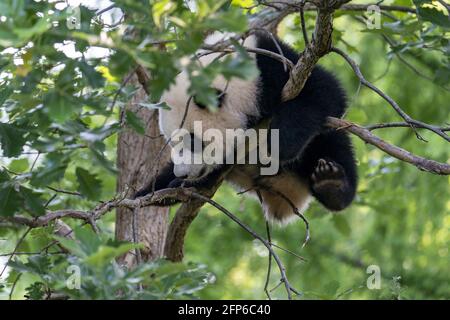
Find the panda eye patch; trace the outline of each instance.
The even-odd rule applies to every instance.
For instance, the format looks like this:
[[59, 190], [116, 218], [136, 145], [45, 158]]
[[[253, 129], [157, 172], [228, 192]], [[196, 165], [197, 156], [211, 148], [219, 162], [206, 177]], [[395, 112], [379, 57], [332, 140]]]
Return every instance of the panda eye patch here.
[[[206, 146], [202, 139], [197, 137], [192, 133], [190, 133], [190, 145], [188, 144], [185, 145], [185, 148], [189, 149], [192, 153], [201, 152]], [[201, 146], [202, 149], [198, 150], [195, 149], [196, 146]]]
[[[218, 101], [218, 103], [217, 107], [220, 108], [222, 105], [224, 101], [226, 94], [226, 93], [219, 89], [215, 89]], [[194, 102], [198, 108], [199, 107], [201, 109], [207, 109], [207, 106], [200, 102], [196, 99], [196, 96], [193, 97]]]

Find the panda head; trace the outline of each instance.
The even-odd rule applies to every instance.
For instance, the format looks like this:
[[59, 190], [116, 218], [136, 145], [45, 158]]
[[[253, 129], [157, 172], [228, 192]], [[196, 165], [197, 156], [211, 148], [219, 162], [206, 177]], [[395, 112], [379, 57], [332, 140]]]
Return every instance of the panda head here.
[[[258, 83], [257, 79], [251, 81], [234, 78], [228, 81], [220, 75], [212, 82], [210, 87], [215, 90], [219, 104], [217, 110], [212, 111], [197, 100], [195, 96], [191, 97], [188, 93], [188, 89], [190, 84], [187, 72], [181, 72], [175, 80], [175, 82], [162, 97], [162, 100], [169, 105], [170, 109], [160, 109], [159, 114], [159, 123], [161, 132], [170, 142], [174, 134], [176, 134], [181, 127], [186, 132], [194, 139], [199, 139], [204, 142], [203, 136], [195, 136], [194, 131], [194, 125], [201, 125], [203, 133], [209, 129], [214, 129], [220, 131], [223, 137], [225, 136], [226, 129], [232, 129], [245, 128], [249, 117], [257, 117], [259, 114], [257, 107], [258, 87]], [[193, 179], [201, 178], [211, 172], [217, 166], [205, 163], [197, 164], [179, 164], [175, 163], [174, 172], [176, 176]], [[206, 65], [218, 57], [219, 53], [215, 53], [201, 57], [200, 62], [204, 65]], [[225, 141], [225, 137], [222, 141], [206, 141], [206, 144], [216, 144], [226, 152], [230, 152], [232, 150], [226, 150]]]

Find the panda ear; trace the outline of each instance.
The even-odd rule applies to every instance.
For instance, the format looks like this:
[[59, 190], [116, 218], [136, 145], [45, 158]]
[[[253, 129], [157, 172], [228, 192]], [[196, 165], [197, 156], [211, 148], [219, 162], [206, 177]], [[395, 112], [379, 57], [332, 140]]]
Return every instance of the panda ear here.
[[[218, 101], [218, 106], [216, 107], [220, 108], [222, 105], [224, 101], [226, 94], [226, 93], [219, 89], [215, 89]], [[201, 109], [207, 109], [207, 106], [200, 102], [196, 99], [196, 95], [195, 97], [194, 95], [193, 100], [197, 107], [198, 107]]]

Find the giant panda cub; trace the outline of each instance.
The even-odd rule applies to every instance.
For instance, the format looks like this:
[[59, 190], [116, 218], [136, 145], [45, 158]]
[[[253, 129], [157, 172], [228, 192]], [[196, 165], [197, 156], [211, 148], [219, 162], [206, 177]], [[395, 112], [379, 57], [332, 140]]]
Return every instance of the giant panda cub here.
[[[233, 78], [228, 81], [220, 76], [210, 84], [217, 92], [219, 104], [217, 111], [211, 111], [187, 93], [189, 80], [186, 72], [179, 73], [173, 86], [163, 95], [162, 100], [170, 106], [170, 110], [163, 109], [159, 111], [160, 130], [169, 142], [174, 132], [181, 126], [190, 133], [193, 139], [202, 139], [194, 136], [194, 122], [201, 121], [203, 131], [213, 128], [225, 133], [226, 129], [248, 129], [266, 121], [269, 130], [279, 129], [279, 169], [276, 175], [261, 175], [260, 165], [248, 164], [234, 165], [225, 179], [238, 189], [257, 196], [261, 202], [266, 218], [272, 221], [286, 222], [295, 216], [293, 205], [302, 214], [313, 197], [326, 208], [332, 211], [339, 211], [349, 206], [355, 195], [357, 183], [357, 174], [351, 141], [345, 132], [327, 128], [325, 124], [327, 116], [338, 117], [343, 116], [346, 106], [345, 94], [332, 74], [320, 67], [316, 66], [301, 92], [296, 98], [286, 102], [281, 102], [281, 92], [290, 74], [283, 63], [267, 55], [252, 52], [260, 75], [252, 81]], [[218, 176], [227, 168], [227, 164], [176, 164], [172, 162], [160, 170], [156, 178], [136, 194], [136, 198], [161, 189], [181, 186], [203, 188], [209, 188]], [[264, 49], [276, 53], [281, 49], [284, 56], [296, 64], [299, 56], [293, 49], [279, 40], [259, 32], [247, 38], [244, 43], [245, 47]], [[221, 53], [214, 53], [200, 57], [200, 64], [205, 65], [218, 58]], [[214, 34], [207, 39], [207, 43], [212, 44], [223, 39], [224, 35]], [[174, 201], [166, 200], [158, 204], [163, 206], [172, 205]]]

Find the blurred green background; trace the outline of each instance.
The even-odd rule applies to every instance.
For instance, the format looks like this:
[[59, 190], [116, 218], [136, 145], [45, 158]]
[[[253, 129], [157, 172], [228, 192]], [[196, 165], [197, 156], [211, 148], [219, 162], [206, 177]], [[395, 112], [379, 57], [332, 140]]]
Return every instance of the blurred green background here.
[[[306, 258], [308, 262], [302, 262], [295, 256], [279, 251], [280, 256], [286, 262], [288, 277], [294, 287], [306, 292], [307, 297], [357, 299], [392, 298], [423, 299], [450, 298], [449, 246], [450, 242], [450, 178], [422, 172], [412, 166], [398, 161], [353, 136], [357, 158], [360, 181], [356, 200], [351, 207], [338, 214], [331, 214], [314, 202], [306, 213], [310, 223], [312, 239], [306, 247], [301, 248], [305, 234], [303, 222], [297, 221], [285, 227], [273, 226], [272, 237], [274, 242]], [[200, 293], [201, 298], [266, 298], [263, 290], [267, 268], [267, 252], [262, 245], [253, 239], [219, 211], [207, 205], [191, 226], [186, 241], [186, 259], [205, 263], [218, 275], [217, 282]], [[389, 58], [382, 40], [358, 31], [357, 25], [350, 25], [350, 18], [337, 18], [335, 25], [348, 43], [358, 47], [357, 59], [366, 78], [392, 97], [402, 108], [415, 118], [430, 123], [450, 122], [449, 92], [418, 76], [393, 57]], [[333, 72], [342, 80], [351, 105], [346, 118], [360, 124], [399, 121], [390, 106], [378, 96], [366, 88], [359, 89], [358, 80], [348, 65], [338, 56], [330, 54], [319, 62]], [[447, 142], [436, 135], [421, 131], [427, 143], [418, 140], [410, 129], [402, 128], [373, 131], [387, 141], [420, 155], [444, 162], [450, 160], [450, 149]], [[245, 199], [236, 195], [230, 187], [222, 187], [215, 198], [261, 234], [265, 234], [263, 215], [256, 200]], [[366, 286], [367, 275], [366, 268], [370, 265], [380, 266], [382, 278], [381, 290], [369, 290]], [[278, 283], [279, 273], [275, 265], [272, 269], [272, 288]], [[285, 289], [281, 286], [272, 293], [274, 297], [285, 297]], [[285, 33], [286, 39], [291, 39], [288, 26], [280, 31]]]
[[[423, 172], [412, 166], [397, 160], [353, 136], [360, 180], [357, 197], [351, 207], [338, 214], [331, 214], [314, 202], [306, 213], [311, 229], [311, 241], [302, 249], [306, 228], [302, 221], [296, 221], [287, 226], [272, 225], [272, 238], [275, 243], [304, 257], [307, 261], [276, 249], [286, 266], [288, 278], [293, 286], [304, 294], [298, 298], [325, 299], [450, 299], [450, 187], [450, 178]], [[185, 261], [206, 265], [206, 269], [214, 275], [215, 281], [196, 293], [197, 298], [210, 299], [265, 299], [264, 286], [267, 272], [268, 254], [264, 247], [222, 213], [207, 204], [192, 224], [186, 238]], [[447, 82], [428, 80], [400, 61], [387, 45], [380, 34], [369, 32], [350, 15], [339, 15], [335, 20], [336, 45], [346, 51], [359, 63], [366, 78], [392, 97], [409, 115], [426, 123], [439, 124], [450, 123], [450, 92], [438, 84], [449, 86]], [[360, 88], [358, 79], [349, 66], [340, 56], [330, 54], [320, 60], [320, 64], [333, 72], [342, 82], [347, 93], [350, 106], [346, 118], [361, 125], [401, 120], [387, 102], [366, 88]], [[419, 140], [410, 128], [392, 128], [373, 131], [380, 137], [411, 152], [437, 161], [449, 163], [450, 155], [449, 143], [431, 132], [418, 130], [427, 142]], [[67, 168], [56, 185], [66, 190], [77, 190], [77, 178], [75, 171], [78, 166], [88, 168], [101, 183], [100, 199], [110, 199], [115, 193], [116, 183], [114, 174], [98, 164], [92, 155], [80, 149], [71, 154]], [[258, 233], [264, 236], [266, 228], [262, 212], [256, 200], [237, 195], [229, 186], [223, 184], [214, 199], [235, 214]], [[430, 67], [442, 60], [448, 59], [448, 55], [433, 51], [417, 54], [413, 51], [404, 54], [410, 64], [425, 74], [432, 75], [435, 70]], [[298, 18], [289, 16], [280, 27], [279, 35], [299, 50], [303, 47]], [[35, 252], [51, 241], [47, 228], [39, 228], [32, 231], [20, 247], [20, 251]], [[11, 252], [26, 229], [16, 228], [0, 228], [0, 254]], [[1, 157], [0, 164], [15, 172], [27, 172], [34, 158], [25, 154], [13, 159]], [[93, 201], [63, 195], [52, 203], [52, 208], [92, 208]], [[379, 266], [382, 278], [380, 290], [369, 290], [366, 285], [369, 275], [366, 270], [369, 265]], [[39, 278], [24, 272], [16, 286], [13, 298], [23, 298], [26, 288]], [[103, 140], [105, 158], [114, 164], [117, 133]], [[0, 291], [0, 298], [8, 298], [8, 291], [19, 273], [10, 270], [8, 278], [2, 278], [5, 291]], [[99, 224], [111, 237], [114, 233], [114, 214], [107, 214]], [[101, 126], [107, 115], [88, 115], [90, 127]], [[279, 273], [274, 263], [269, 287], [274, 288], [279, 282]], [[286, 293], [282, 285], [270, 292], [273, 298], [286, 298]], [[313, 26], [312, 15], [308, 12], [307, 17], [309, 31]], [[448, 51], [448, 37], [442, 36], [443, 48]], [[4, 255], [0, 256], [0, 271], [7, 259]], [[397, 1], [394, 3], [410, 5], [410, 1]], [[4, 109], [2, 115], [4, 119], [9, 110]], [[383, 17], [382, 22], [390, 22], [389, 18]]]

